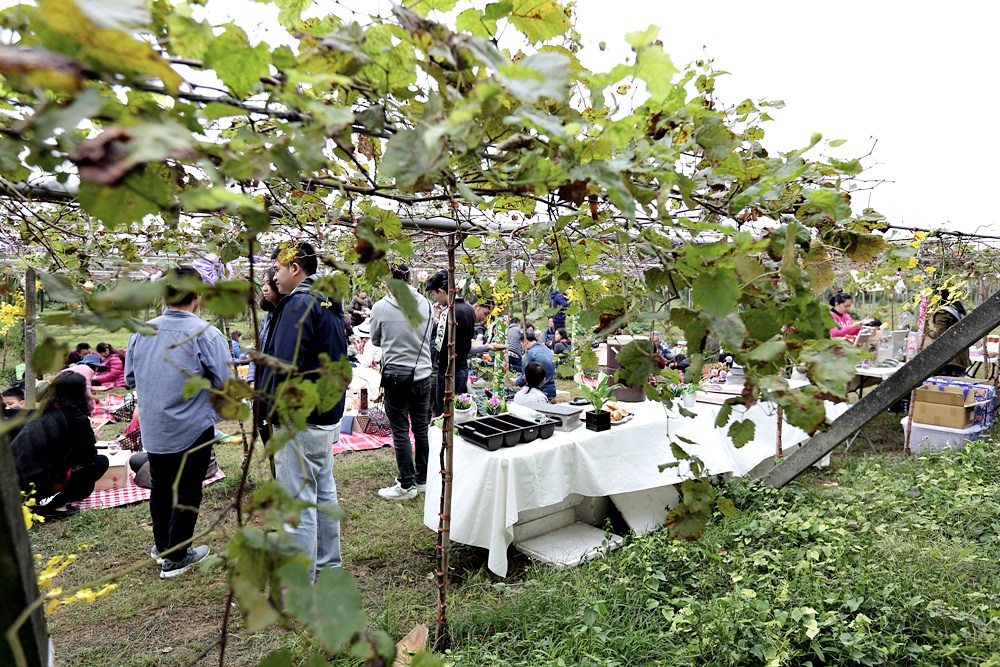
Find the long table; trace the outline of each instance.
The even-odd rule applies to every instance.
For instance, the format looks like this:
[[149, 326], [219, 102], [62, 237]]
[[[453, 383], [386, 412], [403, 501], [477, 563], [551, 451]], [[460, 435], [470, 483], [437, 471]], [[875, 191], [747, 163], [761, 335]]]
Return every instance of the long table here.
[[[739, 449], [727, 437], [727, 428], [717, 429], [714, 422], [722, 406], [705, 403], [696, 404], [694, 418], [681, 417], [676, 409], [669, 411], [662, 404], [650, 402], [623, 404], [635, 418], [601, 433], [581, 428], [568, 432], [557, 432], [550, 438], [490, 452], [455, 436], [451, 540], [488, 549], [488, 568], [500, 576], [507, 576], [507, 548], [513, 541], [513, 527], [520, 512], [552, 506], [575, 494], [593, 498], [669, 486], [691, 477], [687, 462], [660, 472], [658, 466], [676, 461], [669, 446], [672, 439], [703, 462], [707, 474], [743, 475], [774, 455], [777, 428], [776, 405], [761, 402], [747, 410], [739, 406], [733, 410], [733, 419], [750, 419], [757, 425], [754, 440]], [[438, 466], [442, 432], [432, 427], [430, 435], [430, 461], [423, 521], [430, 529], [438, 529], [441, 482]], [[786, 423], [782, 427], [783, 444], [787, 449], [805, 441], [808, 434]], [[827, 416], [831, 420], [846, 411], [848, 405], [826, 403]], [[684, 437], [698, 444], [691, 446], [676, 438]]]

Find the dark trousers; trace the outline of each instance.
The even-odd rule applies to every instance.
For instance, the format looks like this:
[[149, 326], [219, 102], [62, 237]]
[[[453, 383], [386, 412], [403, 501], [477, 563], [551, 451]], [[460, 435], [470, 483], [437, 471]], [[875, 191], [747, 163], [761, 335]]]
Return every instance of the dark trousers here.
[[[435, 408], [435, 415], [439, 415], [443, 414], [445, 383], [445, 376], [443, 372], [439, 372], [436, 377]], [[468, 392], [468, 368], [455, 371], [455, 396]]]
[[508, 355], [508, 367], [511, 372], [519, 373], [523, 373], [522, 363], [522, 359], [520, 356]]
[[[418, 381], [401, 383], [397, 386], [383, 386], [385, 411], [390, 423], [398, 471], [398, 480], [402, 488], [407, 489], [417, 484], [426, 484], [429, 448], [428, 440], [429, 408], [432, 392], [432, 377]], [[414, 461], [409, 434], [412, 428], [416, 456]]]
[[[208, 446], [199, 446], [212, 440], [214, 436], [214, 426], [205, 430], [186, 451], [168, 454], [148, 454], [152, 487], [149, 502], [155, 544], [158, 551], [163, 553], [178, 545], [189, 541], [193, 537], [203, 492], [203, 483], [210, 461], [212, 448]], [[165, 557], [177, 562], [183, 560], [187, 548], [181, 548]]]
[[47, 504], [48, 507], [57, 508], [72, 502], [83, 500], [93, 493], [96, 483], [109, 468], [109, 461], [106, 456], [99, 454], [94, 457], [92, 462], [82, 466], [74, 467], [71, 472], [69, 479], [58, 494]]

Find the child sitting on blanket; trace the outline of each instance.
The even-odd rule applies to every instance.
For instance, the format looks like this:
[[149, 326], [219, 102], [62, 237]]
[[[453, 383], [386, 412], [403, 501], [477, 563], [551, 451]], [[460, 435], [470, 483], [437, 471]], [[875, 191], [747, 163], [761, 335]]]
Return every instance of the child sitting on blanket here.
[[548, 404], [549, 400], [547, 396], [540, 388], [546, 379], [546, 371], [543, 365], [538, 362], [530, 362], [525, 369], [524, 374], [526, 386], [517, 392], [512, 401], [517, 404], [529, 406], [533, 404]]

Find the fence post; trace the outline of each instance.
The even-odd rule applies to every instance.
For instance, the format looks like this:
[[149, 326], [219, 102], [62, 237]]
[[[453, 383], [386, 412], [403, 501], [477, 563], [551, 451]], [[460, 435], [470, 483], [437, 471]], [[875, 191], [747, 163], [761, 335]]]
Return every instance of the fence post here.
[[33, 359], [36, 342], [36, 303], [37, 299], [36, 282], [36, 272], [32, 267], [28, 267], [25, 276], [24, 290], [25, 304], [24, 327], [24, 359], [25, 363], [24, 380], [25, 404], [28, 409], [32, 409], [36, 407], [35, 375]]

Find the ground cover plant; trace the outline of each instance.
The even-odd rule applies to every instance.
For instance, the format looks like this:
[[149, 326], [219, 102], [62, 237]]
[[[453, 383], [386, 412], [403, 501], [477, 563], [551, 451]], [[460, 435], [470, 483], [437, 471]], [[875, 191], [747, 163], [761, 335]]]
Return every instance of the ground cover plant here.
[[575, 571], [532, 567], [521, 582], [479, 582], [479, 601], [467, 587], [452, 630], [460, 647], [451, 656], [457, 665], [805, 665], [809, 664], [1000, 665], [1000, 615], [995, 604], [1000, 586], [1000, 447], [994, 442], [940, 455], [916, 457], [852, 457], [836, 474], [823, 474], [781, 490], [738, 481], [727, 488], [743, 516], [717, 523], [697, 542], [674, 542], [661, 533], [635, 539], [606, 559]]
[[[661, 534], [632, 538], [611, 556], [580, 568], [560, 570], [515, 557], [509, 578], [500, 580], [485, 569], [485, 551], [457, 545], [453, 560], [453, 648], [441, 657], [457, 665], [545, 665], [858, 664], [989, 665], [1000, 659], [1000, 619], [993, 603], [1000, 588], [1000, 446], [995, 441], [942, 455], [909, 458], [900, 452], [898, 419], [887, 414], [868, 429], [879, 454], [857, 445], [848, 455], [835, 454], [833, 469], [812, 473], [782, 491], [735, 481], [725, 490], [741, 511], [740, 519], [716, 521], [699, 542], [675, 542]], [[207, 567], [174, 582], [158, 580], [151, 565], [127, 577], [116, 592], [93, 604], [61, 607], [50, 619], [60, 665], [187, 665], [217, 637], [226, 598], [225, 576], [219, 568]], [[342, 507], [348, 515], [344, 525], [345, 565], [356, 577], [370, 625], [398, 638], [416, 624], [431, 622], [436, 601], [433, 578], [434, 534], [422, 525], [421, 503], [385, 503], [374, 492], [396, 472], [390, 447], [378, 451], [340, 454], [335, 466]], [[150, 539], [146, 504], [89, 513], [30, 531], [36, 552], [47, 555], [87, 548], [59, 582], [66, 587], [125, 569], [143, 558]], [[227, 639], [228, 664], [252, 665], [276, 648], [286, 648], [294, 665], [316, 648], [308, 633], [289, 630], [247, 631], [236, 618]], [[201, 527], [233, 498], [235, 475], [207, 489]], [[231, 519], [214, 528], [205, 539], [220, 554], [235, 524]], [[234, 473], [242, 452], [237, 443], [218, 446], [222, 468]], [[332, 655], [331, 665], [357, 665], [362, 661], [347, 655]], [[254, 467], [252, 485], [266, 478], [266, 467]]]

